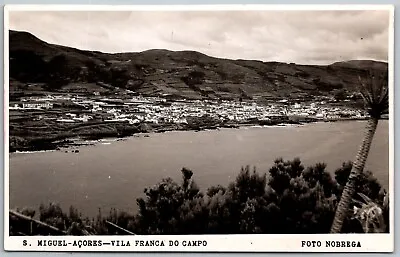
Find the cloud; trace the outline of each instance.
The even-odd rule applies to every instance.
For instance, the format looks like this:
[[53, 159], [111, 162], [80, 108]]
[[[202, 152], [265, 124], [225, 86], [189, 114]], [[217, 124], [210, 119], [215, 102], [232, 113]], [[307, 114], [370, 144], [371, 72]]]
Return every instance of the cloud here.
[[78, 48], [108, 52], [136, 52], [155, 48], [174, 50], [194, 50], [213, 56], [225, 58], [291, 62], [307, 64], [324, 64], [336, 61], [355, 59], [388, 60], [389, 11], [378, 11], [366, 10], [364, 11], [196, 11], [176, 12], [148, 11], [90, 12], [86, 11], [72, 12], [57, 11], [47, 12], [28, 12], [16, 11], [10, 12], [10, 29], [29, 31], [46, 42]]

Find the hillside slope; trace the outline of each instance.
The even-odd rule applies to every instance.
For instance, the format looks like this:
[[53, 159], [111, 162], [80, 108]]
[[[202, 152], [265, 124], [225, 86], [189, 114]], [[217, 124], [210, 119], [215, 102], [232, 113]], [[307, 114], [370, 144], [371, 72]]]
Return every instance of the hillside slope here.
[[332, 95], [339, 90], [345, 90], [349, 93], [355, 91], [358, 83], [358, 75], [363, 76], [362, 69], [387, 69], [387, 63], [367, 60], [342, 62], [324, 66], [312, 65], [300, 65], [275, 62], [266, 62], [251, 60], [232, 60], [211, 57], [201, 53], [192, 51], [171, 51], [160, 49], [154, 49], [142, 52], [110, 54], [93, 51], [85, 51], [63, 46], [49, 44], [26, 32], [10, 31], [9, 37], [10, 43], [10, 91], [42, 90], [67, 92], [74, 91], [86, 92], [126, 89], [146, 95], [163, 95], [167, 94], [179, 97], [196, 99], [207, 98], [221, 98], [256, 97], [269, 98], [296, 97], [304, 95]]

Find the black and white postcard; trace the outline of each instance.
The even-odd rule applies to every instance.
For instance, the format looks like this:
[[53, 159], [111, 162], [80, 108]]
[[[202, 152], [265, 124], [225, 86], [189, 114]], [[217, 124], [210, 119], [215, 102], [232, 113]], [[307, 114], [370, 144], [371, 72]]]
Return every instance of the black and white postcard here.
[[190, 5], [162, 6], [8, 5], [4, 10], [5, 185], [4, 242], [7, 251], [210, 252], [392, 252], [394, 248], [394, 170], [393, 107], [394, 75], [393, 60], [394, 7], [389, 5]]

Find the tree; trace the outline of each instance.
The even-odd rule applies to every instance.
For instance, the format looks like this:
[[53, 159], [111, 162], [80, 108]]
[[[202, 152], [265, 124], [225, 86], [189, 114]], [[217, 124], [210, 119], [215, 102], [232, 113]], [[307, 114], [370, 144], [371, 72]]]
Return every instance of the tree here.
[[320, 163], [305, 168], [297, 157], [291, 161], [284, 161], [281, 157], [275, 161], [273, 168], [269, 169], [270, 175], [270, 179], [268, 184], [275, 193], [276, 198], [274, 201], [279, 208], [279, 216], [274, 218], [274, 223], [279, 223], [279, 229], [277, 233], [291, 234], [326, 233], [325, 231], [329, 231], [333, 218], [335, 208], [334, 201], [333, 190], [335, 186], [335, 182], [331, 177], [328, 171], [326, 171], [326, 164]]
[[[382, 186], [374, 175], [371, 171], [367, 170], [362, 173], [359, 177], [356, 183], [356, 192], [364, 194], [370, 198], [376, 200], [382, 198]], [[341, 167], [335, 170], [335, 179], [337, 183], [337, 188], [339, 192], [336, 194], [340, 195], [342, 192], [346, 184], [351, 171], [353, 165], [351, 161], [343, 163]], [[361, 198], [357, 200], [362, 200]], [[357, 195], [354, 197], [357, 198]]]
[[274, 161], [274, 166], [270, 168], [269, 173], [271, 177], [270, 181], [268, 182], [269, 186], [279, 194], [281, 194], [289, 187], [291, 179], [300, 176], [304, 169], [304, 167], [301, 163], [300, 159], [296, 158], [292, 161], [285, 161], [281, 158], [279, 158]]
[[363, 98], [366, 109], [369, 115], [369, 117], [364, 134], [364, 137], [361, 145], [353, 163], [351, 171], [337, 207], [331, 229], [331, 233], [340, 233], [342, 230], [343, 223], [348, 216], [349, 209], [356, 189], [356, 182], [363, 171], [369, 152], [371, 145], [380, 117], [388, 112], [389, 103], [388, 100], [388, 86], [387, 71], [383, 73], [375, 71], [367, 71], [366, 79], [359, 78], [360, 82], [360, 92]]
[[182, 183], [177, 183], [170, 178], [162, 179], [162, 181], [154, 186], [145, 189], [144, 192], [147, 197], [137, 199], [137, 203], [139, 207], [139, 212], [136, 218], [137, 233], [142, 234], [177, 234], [183, 226], [181, 216], [183, 207], [188, 205], [187, 201], [192, 201], [203, 196], [198, 187], [192, 178], [193, 172], [188, 169], [184, 168], [181, 170], [182, 176]]

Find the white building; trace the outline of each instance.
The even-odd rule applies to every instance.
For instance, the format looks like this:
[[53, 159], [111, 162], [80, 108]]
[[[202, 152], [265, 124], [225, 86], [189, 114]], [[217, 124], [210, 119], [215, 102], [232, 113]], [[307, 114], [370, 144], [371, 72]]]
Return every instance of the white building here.
[[29, 103], [23, 103], [22, 108], [27, 109], [48, 109], [53, 108], [53, 103], [45, 102], [38, 102], [32, 103], [33, 102]]

